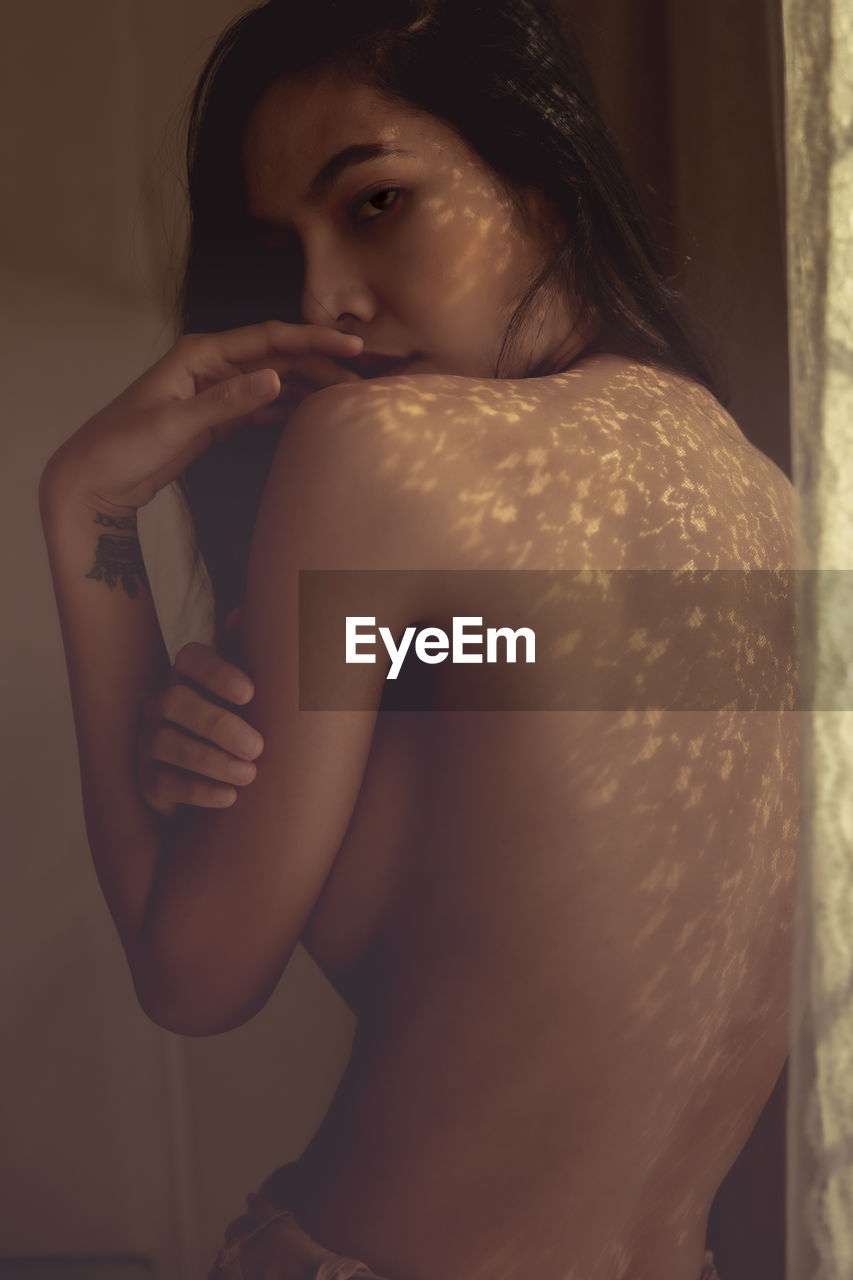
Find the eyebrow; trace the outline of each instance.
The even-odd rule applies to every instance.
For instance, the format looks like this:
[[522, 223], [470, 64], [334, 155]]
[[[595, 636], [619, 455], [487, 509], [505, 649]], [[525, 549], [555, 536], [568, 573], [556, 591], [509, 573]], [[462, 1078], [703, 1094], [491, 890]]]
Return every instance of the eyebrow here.
[[312, 181], [307, 194], [307, 202], [316, 203], [325, 195], [347, 168], [379, 158], [389, 157], [410, 156], [412, 152], [378, 143], [352, 144], [340, 150], [324, 163]]
[[[306, 197], [306, 204], [317, 204], [333, 186], [344, 171], [351, 167], [384, 157], [411, 157], [412, 152], [377, 142], [372, 143], [352, 144], [339, 150], [324, 163], [310, 184]], [[282, 228], [278, 220], [261, 217], [249, 213], [250, 221], [259, 232], [270, 231], [281, 232]]]

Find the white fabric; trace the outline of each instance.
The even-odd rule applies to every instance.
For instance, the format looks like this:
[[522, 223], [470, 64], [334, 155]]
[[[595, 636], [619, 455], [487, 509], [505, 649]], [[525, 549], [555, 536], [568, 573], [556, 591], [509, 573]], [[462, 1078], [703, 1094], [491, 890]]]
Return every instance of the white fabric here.
[[[814, 657], [816, 712], [803, 715], [805, 806], [795, 949], [791, 1073], [788, 1116], [788, 1280], [848, 1280], [853, 1273], [853, 772], [853, 683], [850, 659], [853, 609], [844, 598], [846, 574], [819, 573], [801, 622], [801, 661]], [[853, 454], [853, 27], [851, 0], [785, 0], [789, 269], [794, 479], [801, 500], [802, 528], [816, 570], [853, 570], [853, 509], [850, 502]]]

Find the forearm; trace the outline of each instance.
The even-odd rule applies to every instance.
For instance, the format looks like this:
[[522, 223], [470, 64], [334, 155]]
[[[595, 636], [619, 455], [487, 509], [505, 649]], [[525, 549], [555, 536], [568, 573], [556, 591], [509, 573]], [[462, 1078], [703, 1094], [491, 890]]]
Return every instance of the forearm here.
[[[190, 1034], [208, 1034], [247, 1019], [269, 995], [317, 897], [345, 830], [337, 809], [319, 836], [304, 837], [305, 818], [295, 822], [283, 849], [279, 813], [305, 809], [298, 782], [306, 773], [304, 744], [324, 725], [303, 725], [297, 709], [298, 681], [293, 667], [271, 720], [285, 744], [264, 782], [256, 780], [249, 813], [180, 811], [176, 820], [161, 818], [145, 804], [138, 786], [136, 753], [143, 699], [170, 684], [171, 670], [144, 573], [135, 532], [135, 514], [213, 443], [250, 426], [253, 416], [280, 396], [280, 372], [293, 375], [298, 399], [304, 398], [304, 382], [322, 387], [362, 380], [337, 362], [358, 354], [362, 340], [323, 327], [271, 322], [218, 334], [185, 336], [156, 364], [66, 440], [44, 469], [39, 496], [65, 649], [79, 753], [85, 817], [95, 869], [127, 955], [140, 1004], [160, 1024]], [[278, 641], [263, 677], [275, 692], [280, 685]], [[322, 777], [339, 744], [335, 733], [321, 743]], [[286, 633], [294, 654], [298, 652], [294, 622]], [[356, 795], [348, 793], [347, 822]], [[306, 859], [305, 847], [321, 853]]]
[[144, 948], [146, 916], [165, 845], [167, 826], [143, 801], [136, 785], [135, 752], [142, 698], [168, 680], [169, 664], [145, 574], [134, 518], [106, 511], [72, 493], [62, 480], [46, 470], [38, 494], [66, 657], [77, 740], [86, 827], [96, 873], [128, 957], [139, 995], [145, 977]]

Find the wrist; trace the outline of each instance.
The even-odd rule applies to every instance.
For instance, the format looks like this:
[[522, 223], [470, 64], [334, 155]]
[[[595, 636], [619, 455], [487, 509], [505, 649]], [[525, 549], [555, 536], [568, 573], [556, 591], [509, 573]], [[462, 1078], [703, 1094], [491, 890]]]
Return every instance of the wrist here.
[[60, 462], [55, 454], [48, 462], [43, 471], [39, 482], [38, 499], [43, 521], [47, 521], [51, 516], [76, 512], [93, 523], [100, 516], [105, 520], [122, 521], [122, 528], [136, 530], [137, 510], [134, 506], [121, 505], [102, 499], [85, 485], [81, 478]]
[[151, 594], [138, 532], [136, 510], [101, 501], [97, 495], [68, 483], [65, 478], [50, 475], [42, 478], [39, 488], [41, 522], [54, 579], [73, 580], [69, 575], [80, 575], [113, 589], [117, 587], [130, 598]]

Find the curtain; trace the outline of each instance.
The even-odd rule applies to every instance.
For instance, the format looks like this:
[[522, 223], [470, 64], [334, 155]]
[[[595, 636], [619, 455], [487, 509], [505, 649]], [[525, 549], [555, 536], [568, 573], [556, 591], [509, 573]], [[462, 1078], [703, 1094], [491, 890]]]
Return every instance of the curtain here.
[[788, 1108], [788, 1280], [845, 1280], [853, 1274], [853, 788], [851, 782], [853, 727], [849, 652], [853, 618], [845, 587], [853, 559], [853, 513], [849, 499], [853, 453], [853, 27], [853, 7], [848, 0], [784, 0], [787, 103], [788, 221], [793, 468], [801, 506], [801, 525], [813, 568], [811, 590], [803, 593], [800, 628], [801, 662], [813, 661], [814, 712], [803, 716], [805, 805], [795, 949], [790, 1097]]

